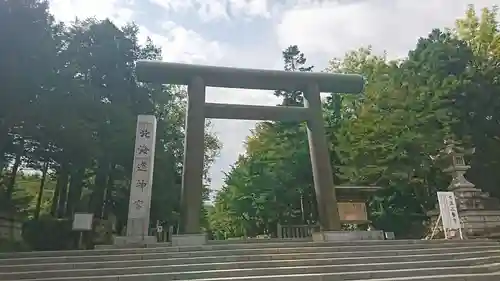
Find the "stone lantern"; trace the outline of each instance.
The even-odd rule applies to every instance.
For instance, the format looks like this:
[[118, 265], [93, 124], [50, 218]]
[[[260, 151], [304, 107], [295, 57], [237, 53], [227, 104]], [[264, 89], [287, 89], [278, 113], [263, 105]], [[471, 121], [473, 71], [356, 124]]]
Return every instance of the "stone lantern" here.
[[475, 185], [467, 180], [464, 175], [469, 168], [470, 170], [470, 166], [466, 164], [464, 157], [467, 154], [473, 154], [475, 149], [466, 150], [456, 146], [454, 142], [448, 142], [445, 149], [443, 154], [441, 154], [441, 161], [443, 161], [445, 165], [449, 165], [443, 169], [444, 172], [450, 174], [452, 178], [452, 180], [448, 188], [451, 192], [452, 191], [463, 189], [474, 189]]
[[[465, 178], [465, 174], [470, 167], [465, 160], [465, 156], [473, 154], [475, 149], [465, 149], [459, 146], [453, 141], [445, 141], [445, 146], [433, 160], [437, 161], [443, 167], [443, 171], [451, 176], [451, 181], [447, 189], [454, 192], [456, 198], [459, 215], [461, 219], [464, 233], [469, 237], [490, 236], [497, 232], [500, 232], [500, 201], [495, 198], [491, 198], [488, 193], [483, 191]], [[431, 221], [435, 221], [439, 215], [438, 206], [436, 206], [436, 210], [431, 211], [427, 214], [431, 217]]]

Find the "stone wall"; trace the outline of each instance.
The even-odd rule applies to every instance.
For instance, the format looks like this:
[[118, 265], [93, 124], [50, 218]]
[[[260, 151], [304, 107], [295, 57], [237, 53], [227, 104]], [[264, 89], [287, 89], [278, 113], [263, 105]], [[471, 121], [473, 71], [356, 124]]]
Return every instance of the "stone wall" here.
[[4, 214], [0, 214], [0, 239], [4, 239], [16, 241], [22, 241], [22, 223]]
[[464, 224], [465, 233], [470, 236], [481, 236], [488, 233], [491, 229], [495, 229], [500, 227], [500, 210], [480, 210], [478, 211], [470, 210], [459, 212]]

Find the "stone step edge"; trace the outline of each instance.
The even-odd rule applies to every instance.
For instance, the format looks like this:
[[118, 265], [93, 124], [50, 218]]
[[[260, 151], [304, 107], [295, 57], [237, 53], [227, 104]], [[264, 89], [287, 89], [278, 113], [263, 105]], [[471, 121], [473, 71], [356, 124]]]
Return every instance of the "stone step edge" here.
[[[447, 280], [462, 281], [491, 281], [494, 279], [483, 279], [479, 280], [473, 279], [465, 279], [463, 278], [473, 277], [475, 278], [480, 277], [484, 277], [499, 276], [496, 280], [500, 280], [500, 272], [494, 272], [490, 273], [462, 274], [438, 275], [421, 276], [411, 277], [397, 277], [387, 278], [365, 279], [349, 280], [352, 281], [407, 281], [405, 280], [424, 281], [436, 280], [438, 281], [444, 278], [450, 278]], [[198, 279], [180, 280], [176, 281], [218, 281], [237, 280], [258, 281], [263, 279], [271, 281], [277, 279], [281, 280], [282, 279], [289, 281], [301, 280], [302, 281], [324, 281], [324, 276], [320, 274], [311, 275], [303, 274], [299, 274], [295, 275], [287, 275], [267, 276], [257, 277], [251, 276], [243, 278], [225, 278], [227, 277], [219, 278]], [[311, 277], [313, 278], [306, 278]]]
[[[447, 243], [453, 243], [458, 242], [463, 243], [486, 242], [498, 242], [497, 240], [482, 238], [475, 239], [454, 240], [448, 239], [435, 239], [431, 240], [419, 239], [406, 239], [384, 240], [362, 240], [340, 241], [322, 241], [324, 242], [299, 239], [287, 239], [268, 241], [264, 238], [262, 242], [244, 242], [240, 243], [232, 242], [225, 243], [225, 241], [232, 241], [230, 240], [208, 240], [207, 244], [196, 246], [172, 246], [172, 242], [160, 242], [158, 243], [141, 245], [137, 244], [133, 244], [120, 246], [110, 245], [96, 245], [96, 250], [113, 250], [136, 249], [146, 249], [150, 246], [156, 248], [163, 245], [167, 248], [179, 248], [202, 247], [237, 247], [241, 246], [246, 247], [254, 247], [258, 245], [266, 246], [271, 245], [279, 245], [288, 244], [292, 245], [323, 244], [333, 244], [337, 245], [354, 244], [395, 244], [399, 243], [408, 244], [424, 244]], [[91, 250], [69, 250], [72, 251], [93, 251]]]
[[[415, 277], [408, 277], [386, 278], [371, 279], [357, 280], [351, 280], [354, 281], [395, 281], [418, 280], [427, 280], [441, 278], [449, 278], [450, 280], [461, 281], [467, 281], [462, 278], [472, 277], [477, 278], [475, 277], [480, 277], [499, 276], [498, 280], [499, 278], [500, 280], [500, 272], [493, 272], [491, 273], [486, 273], [468, 274], [464, 274], [442, 275], [425, 276]], [[489, 278], [488, 281], [492, 281]], [[476, 281], [476, 279], [473, 280]], [[457, 279], [460, 278], [462, 279]]]
[[[303, 255], [326, 254], [328, 253], [340, 255], [347, 255], [352, 253], [356, 253], [359, 251], [351, 251], [347, 252], [333, 251], [337, 248], [333, 248], [332, 251], [318, 252], [301, 252], [279, 253], [281, 252], [273, 253], [249, 253], [244, 251], [244, 253], [236, 253], [232, 255], [228, 253], [230, 255], [212, 256], [216, 258], [234, 256], [257, 256], [280, 255], [297, 255], [295, 256]], [[453, 252], [459, 250], [473, 250], [469, 247], [455, 247], [433, 248], [400, 249], [363, 251], [370, 256], [371, 254], [375, 255], [382, 252], [386, 253], [389, 252], [399, 253], [414, 252], [420, 252], [451, 251]], [[72, 259], [95, 259], [100, 257], [113, 258], [119, 258], [124, 255], [103, 255], [101, 256], [80, 256], [58, 257], [46, 257], [45, 260], [51, 259], [54, 260], [63, 260], [63, 263], [68, 263], [65, 259], [71, 258]], [[145, 256], [155, 256], [168, 255], [172, 253], [161, 253], [131, 254], [126, 255], [140, 257], [140, 260], [148, 260], [142, 258]], [[29, 257], [31, 258], [4, 259], [4, 261], [19, 261], [28, 262], [32, 260], [39, 260], [40, 258]], [[488, 246], [480, 246], [473, 248], [476, 249], [489, 250], [500, 249], [500, 247], [496, 245], [492, 245]], [[188, 257], [172, 258], [168, 259], [196, 259], [203, 258], [206, 256], [192, 256], [194, 257], [186, 256]], [[3, 263], [0, 259], [0, 266], [18, 265], [20, 264]], [[120, 261], [120, 259], [116, 260], [106, 261], [100, 261], [92, 260], [92, 262], [113, 262]], [[86, 261], [73, 261], [69, 263], [76, 263], [89, 262], [88, 260]], [[193, 252], [182, 252], [187, 254], [200, 253], [200, 252], [195, 251]], [[367, 256], [350, 256], [353, 257], [362, 258]], [[57, 262], [52, 262], [51, 264], [59, 263]], [[42, 263], [46, 265], [50, 263]]]
[[212, 251], [230, 249], [228, 250], [236, 249], [275, 248], [298, 247], [313, 247], [322, 245], [341, 246], [375, 246], [412, 245], [424, 245], [447, 244], [468, 244], [483, 243], [500, 244], [498, 241], [487, 239], [473, 239], [469, 240], [368, 240], [350, 241], [328, 242], [293, 242], [287, 241], [279, 243], [252, 243], [230, 244], [213, 244], [198, 246], [177, 246], [153, 247], [149, 248], [145, 247], [131, 248], [112, 248], [89, 250], [48, 251], [39, 251], [8, 253], [0, 253], [0, 259], [4, 258], [29, 257], [45, 257], [49, 255], [55, 255], [78, 256], [83, 253], [94, 253], [98, 254], [102, 252], [117, 252], [115, 253], [143, 250], [149, 250], [153, 251], [164, 250], [168, 250], [172, 252], [179, 252], [196, 250], [199, 251]]
[[[174, 271], [150, 273], [133, 273], [118, 275], [119, 276], [138, 274], [150, 275], [155, 274], [169, 275], [198, 274], [208, 273], [213, 274], [239, 271], [240, 272], [250, 271], [269, 270], [273, 269], [277, 270], [294, 269], [319, 268], [330, 268], [341, 267], [339, 268], [356, 267], [362, 268], [365, 266], [381, 266], [385, 265], [389, 266], [397, 264], [402, 265], [421, 265], [426, 264], [426, 266], [418, 269], [428, 269], [433, 268], [431, 264], [444, 263], [465, 262], [469, 261], [471, 262], [492, 261], [488, 263], [475, 264], [464, 266], [445, 266], [441, 265], [440, 268], [467, 267], [495, 265], [496, 264], [500, 264], [500, 256], [489, 257], [470, 258], [447, 260], [419, 261], [399, 262], [384, 262], [380, 263], [358, 264], [323, 265], [293, 266], [262, 267], [252, 268], [238, 268], [224, 269], [204, 270], [182, 271]], [[46, 274], [62, 272], [75, 272], [77, 276], [78, 273], [88, 271], [95, 271], [96, 275], [84, 275], [90, 278], [101, 276], [116, 276], [116, 274], [103, 274], [99, 271], [115, 271], [125, 268], [106, 268], [104, 269], [85, 269], [63, 270], [34, 271], [6, 273], [0, 273], [0, 277], [5, 277], [9, 278], [11, 276], [16, 277], [17, 274]], [[364, 272], [369, 272], [376, 271], [380, 272], [385, 270], [376, 269], [366, 270], [365, 268]], [[128, 269], [137, 270], [143, 269], [145, 267], [128, 267]], [[346, 271], [344, 272], [336, 272], [341, 273], [349, 274], [361, 271]], [[148, 268], [161, 268], [165, 266], [152, 266]], [[400, 270], [411, 270], [415, 268], [406, 268], [404, 269], [397, 269]]]
[[[200, 279], [187, 279], [184, 281], [207, 281], [238, 280], [259, 280], [280, 277], [290, 278], [291, 277], [310, 277], [319, 276], [323, 281], [325, 277], [332, 276], [337, 276], [341, 274], [345, 275], [350, 274], [356, 274], [377, 273], [384, 272], [388, 273], [405, 271], [408, 272], [417, 272], [426, 271], [430, 268], [417, 268], [415, 269], [380, 270], [360, 271], [351, 272], [319, 273], [274, 275], [252, 276], [223, 277]], [[6, 281], [56, 281], [80, 280], [85, 281], [92, 280], [96, 281], [111, 280], [118, 280], [136, 277], [140, 278], [160, 276], [171, 275], [168, 273], [153, 273], [149, 274], [133, 274], [117, 275], [95, 276], [71, 277], [40, 278], [32, 279], [21, 279], [3, 280]], [[488, 273], [500, 273], [500, 263], [494, 263], [490, 264], [463, 266], [445, 267], [433, 268], [434, 271], [440, 271], [462, 269], [472, 269], [470, 268], [479, 269], [484, 268], [487, 270], [493, 270], [490, 268], [495, 267], [495, 272], [485, 272]], [[182, 279], [171, 279], [174, 280], [184, 280]], [[420, 277], [428, 277], [428, 275]], [[391, 277], [389, 280], [393, 280]]]
[[[225, 252], [230, 253], [267, 251], [265, 250], [284, 251], [298, 249], [298, 248], [305, 249], [331, 249], [334, 251], [341, 251], [344, 249], [353, 249], [349, 252], [360, 251], [365, 251], [374, 248], [384, 249], [387, 251], [405, 250], [412, 249], [410, 250], [432, 249], [437, 248], [440, 246], [446, 246], [450, 247], [457, 246], [465, 246], [469, 247], [473, 246], [480, 247], [493, 247], [495, 246], [500, 247], [500, 243], [487, 243], [483, 242], [481, 243], [473, 244], [455, 243], [433, 244], [428, 245], [410, 244], [379, 245], [347, 246], [332, 246], [328, 245], [305, 247], [273, 247], [234, 249], [206, 250], [178, 251], [160, 251], [156, 250], [152, 251], [146, 251], [139, 253], [125, 253], [99, 254], [98, 252], [90, 251], [82, 251], [82, 253], [89, 254], [91, 255], [71, 255], [49, 256], [30, 256], [8, 257], [0, 258], [0, 264], [2, 260], [33, 260], [43, 258], [76, 258], [81, 257], [86, 258], [104, 256], [143, 255], [155, 254], [196, 253], [206, 253], [207, 255], [213, 252]], [[424, 247], [426, 246], [432, 246], [430, 247]]]
[[[117, 270], [125, 268], [133, 268], [137, 269], [146, 268], [175, 267], [193, 267], [207, 265], [240, 264], [253, 263], [257, 265], [263, 263], [284, 263], [282, 262], [299, 263], [302, 261], [332, 261], [332, 263], [339, 260], [359, 260], [363, 261], [363, 259], [384, 259], [388, 260], [393, 259], [399, 259], [407, 257], [414, 257], [443, 256], [443, 258], [447, 256], [455, 256], [453, 257], [475, 254], [499, 254], [497, 255], [489, 256], [456, 258], [452, 259], [439, 259], [426, 261], [422, 260], [418, 261], [392, 262], [370, 263], [355, 263], [350, 265], [355, 266], [361, 266], [399, 263], [400, 264], [428, 263], [431, 262], [443, 262], [448, 261], [452, 262], [457, 261], [476, 261], [492, 259], [500, 259], [500, 250], [494, 250], [490, 251], [483, 251], [452, 253], [444, 253], [412, 255], [377, 256], [365, 257], [360, 258], [356, 257], [326, 258], [297, 259], [279, 260], [244, 261], [235, 261], [198, 263], [180, 264], [172, 264], [145, 266], [110, 267], [94, 268], [75, 268], [56, 270], [58, 269], [40, 270], [15, 271], [16, 267], [43, 266], [52, 265], [50, 264], [22, 265], [16, 265], [12, 266], [6, 265], [0, 265], [0, 268], [6, 268], [14, 272], [0, 271], [0, 275], [8, 273], [19, 273], [48, 272], [86, 271], [87, 270]], [[233, 268], [236, 269], [252, 269], [256, 270], [261, 269], [268, 269], [273, 267], [258, 268], [260, 267], [250, 268]], [[348, 264], [336, 264], [339, 266], [351, 266]], [[137, 260], [136, 261], [146, 262], [149, 260]], [[96, 262], [84, 262], [89, 264]], [[306, 266], [310, 268], [315, 266]], [[275, 267], [273, 268], [278, 268], [283, 266]], [[61, 265], [59, 264], [51, 264], [54, 265]]]

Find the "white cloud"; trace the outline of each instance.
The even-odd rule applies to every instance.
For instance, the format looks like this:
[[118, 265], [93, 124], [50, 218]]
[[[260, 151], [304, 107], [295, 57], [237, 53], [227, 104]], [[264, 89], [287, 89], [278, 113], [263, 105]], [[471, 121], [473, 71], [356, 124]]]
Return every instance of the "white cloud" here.
[[398, 0], [391, 1], [381, 0], [364, 1], [358, 0], [345, 5], [346, 1], [335, 2], [327, 1], [309, 5], [301, 4], [285, 12], [280, 22], [276, 26], [276, 32], [280, 45], [284, 47], [295, 43], [307, 54], [318, 54], [331, 56], [342, 56], [346, 51], [371, 44], [377, 50], [387, 50], [390, 56], [396, 57], [405, 56], [408, 50], [414, 47], [417, 38], [426, 35], [434, 28], [451, 27], [457, 18], [463, 16], [468, 4], [472, 2], [479, 8], [500, 4], [500, 0], [439, 0], [422, 0], [418, 1]]
[[119, 25], [122, 25], [131, 20], [133, 11], [121, 5], [123, 3], [119, 0], [50, 0], [50, 12], [55, 15], [56, 20], [67, 22], [73, 21], [76, 17], [83, 18], [94, 17], [98, 19], [110, 18], [114, 22]]
[[164, 8], [165, 10], [177, 13], [183, 13], [195, 11], [197, 12], [201, 20], [205, 21], [222, 20], [228, 20], [232, 16], [236, 18], [243, 17], [262, 17], [266, 18], [270, 16], [270, 13], [268, 9], [268, 0], [149, 0], [150, 2], [158, 5]]
[[269, 9], [268, 0], [229, 0], [229, 6], [233, 15], [237, 17], [242, 15], [244, 16], [257, 17], [261, 17], [266, 18], [270, 17], [270, 13]]
[[[212, 61], [218, 61], [223, 55], [223, 48], [220, 43], [204, 39], [203, 36], [192, 30], [186, 29], [174, 22], [166, 21], [162, 25], [164, 32], [160, 33], [154, 33], [144, 26], [140, 26], [140, 32], [139, 37], [143, 43], [147, 36], [151, 37], [154, 43], [162, 47], [164, 59], [170, 61], [190, 63], [206, 63]], [[110, 18], [115, 23], [119, 26], [131, 21], [133, 17], [133, 11], [125, 7], [125, 4], [132, 4], [131, 0], [50, 0], [50, 10], [59, 21], [69, 22], [73, 20], [77, 17], [82, 18], [94, 17], [98, 19]], [[180, 2], [172, 1], [173, 5], [181, 5], [182, 1]]]
[[140, 27], [140, 41], [144, 42], [146, 37], [150, 37], [155, 44], [161, 47], [164, 60], [174, 62], [208, 64], [218, 61], [223, 57], [224, 51], [224, 46], [220, 43], [216, 41], [206, 40], [203, 36], [196, 32], [185, 28], [172, 22], [168, 22], [163, 25], [165, 27], [163, 33], [152, 33], [147, 27], [143, 26]]
[[149, 0], [153, 3], [158, 5], [162, 7], [168, 11], [172, 11], [178, 13], [183, 13], [193, 11], [191, 10], [196, 10], [198, 14], [203, 20], [208, 21], [218, 19], [227, 19], [228, 17], [225, 1], [215, 0]]
[[150, 0], [151, 2], [160, 6], [167, 10], [172, 10], [177, 12], [189, 10], [189, 9], [193, 8], [193, 1], [189, 0]]
[[[167, 48], [164, 52], [165, 59], [176, 60], [176, 54], [186, 57], [191, 57], [193, 61], [197, 60], [206, 62], [213, 61], [219, 61], [223, 55], [223, 48], [219, 42], [204, 39], [201, 35], [192, 30], [188, 30], [180, 26], [177, 26], [169, 30], [169, 34], [172, 38], [173, 43], [171, 48], [167, 45], [164, 46]], [[172, 50], [173, 54], [169, 54]]]

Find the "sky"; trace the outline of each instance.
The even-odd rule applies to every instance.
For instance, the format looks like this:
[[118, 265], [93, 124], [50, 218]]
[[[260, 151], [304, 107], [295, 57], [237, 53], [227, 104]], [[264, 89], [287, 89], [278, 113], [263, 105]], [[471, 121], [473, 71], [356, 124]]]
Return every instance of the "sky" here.
[[[70, 22], [76, 18], [95, 17], [99, 19], [110, 18], [119, 26], [131, 21], [140, 26], [140, 37], [143, 42], [149, 35], [155, 44], [162, 47], [164, 61], [251, 68], [282, 69], [282, 50], [290, 45], [297, 45], [317, 71], [324, 69], [332, 58], [341, 57], [348, 51], [372, 45], [375, 52], [386, 52], [390, 58], [404, 57], [410, 49], [414, 47], [417, 39], [428, 34], [434, 28], [452, 27], [456, 19], [463, 16], [468, 4], [473, 3], [478, 9], [500, 5], [500, 0], [50, 0], [52, 13], [58, 21]], [[213, 120], [212, 131], [217, 134], [223, 145], [220, 155], [211, 169], [211, 189], [219, 189], [223, 185], [224, 175], [240, 154], [244, 152], [244, 142], [256, 121]], [[259, 105], [275, 105], [280, 103], [271, 92], [250, 90], [209, 88], [207, 92], [207, 102], [216, 102]]]

